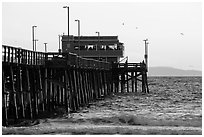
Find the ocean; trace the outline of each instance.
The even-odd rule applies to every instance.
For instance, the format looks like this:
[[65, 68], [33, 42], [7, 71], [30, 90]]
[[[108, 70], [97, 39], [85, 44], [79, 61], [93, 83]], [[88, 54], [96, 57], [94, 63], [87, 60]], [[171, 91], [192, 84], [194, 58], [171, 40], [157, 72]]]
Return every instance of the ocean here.
[[[133, 134], [148, 135], [155, 134], [159, 135], [185, 134], [198, 135], [202, 134], [202, 77], [148, 77], [148, 82], [150, 93], [148, 94], [141, 93], [141, 91], [130, 93], [117, 93], [98, 101], [90, 103], [90, 105], [82, 108], [76, 113], [68, 114], [64, 113], [63, 115], [44, 119], [39, 119], [39, 125], [26, 127], [11, 127], [3, 128], [2, 133], [5, 134]], [[61, 112], [63, 109], [59, 109]]]

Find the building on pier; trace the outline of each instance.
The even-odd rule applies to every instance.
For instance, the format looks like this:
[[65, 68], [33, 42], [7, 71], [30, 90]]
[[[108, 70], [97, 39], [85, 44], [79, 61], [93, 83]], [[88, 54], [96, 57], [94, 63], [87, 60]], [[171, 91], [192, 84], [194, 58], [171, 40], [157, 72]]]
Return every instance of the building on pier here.
[[69, 38], [69, 45], [67, 35], [63, 35], [62, 38], [62, 51], [63, 53], [70, 52], [75, 53], [85, 58], [90, 58], [99, 60], [103, 61], [114, 62], [118, 62], [121, 57], [123, 57], [124, 49], [123, 43], [122, 43], [118, 40], [118, 36], [79, 36], [81, 37], [70, 35]]

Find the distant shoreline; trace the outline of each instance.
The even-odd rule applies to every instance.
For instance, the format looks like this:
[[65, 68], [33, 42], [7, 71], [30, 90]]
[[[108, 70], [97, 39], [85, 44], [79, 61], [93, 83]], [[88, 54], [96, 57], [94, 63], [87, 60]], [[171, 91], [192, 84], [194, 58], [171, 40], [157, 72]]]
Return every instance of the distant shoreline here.
[[184, 70], [171, 67], [149, 67], [148, 70], [148, 76], [162, 76], [173, 77], [171, 76], [176, 77], [191, 77], [198, 76], [202, 77], [202, 71], [194, 70]]
[[158, 76], [154, 75], [146, 75], [149, 77], [203, 77], [201, 76], [166, 76], [164, 75], [165, 76], [160, 76], [156, 75]]

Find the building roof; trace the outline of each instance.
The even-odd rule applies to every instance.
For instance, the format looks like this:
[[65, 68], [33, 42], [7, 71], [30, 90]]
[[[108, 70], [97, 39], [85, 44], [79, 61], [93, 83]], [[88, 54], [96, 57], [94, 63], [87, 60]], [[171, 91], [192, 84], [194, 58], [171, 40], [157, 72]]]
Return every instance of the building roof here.
[[[111, 42], [115, 43], [124, 44], [120, 42], [119, 43], [118, 36], [80, 36], [80, 40], [82, 42], [99, 42], [97, 41], [104, 42]], [[70, 35], [69, 37], [70, 37], [69, 41], [71, 42], [72, 41], [78, 41], [79, 39], [79, 37], [77, 36]], [[62, 37], [62, 41], [67, 41], [67, 35], [63, 35]]]

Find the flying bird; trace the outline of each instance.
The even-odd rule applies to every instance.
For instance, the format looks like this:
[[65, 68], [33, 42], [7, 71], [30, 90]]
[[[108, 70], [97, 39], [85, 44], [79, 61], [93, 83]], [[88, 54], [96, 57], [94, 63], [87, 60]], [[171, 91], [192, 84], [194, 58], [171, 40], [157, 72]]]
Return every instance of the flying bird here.
[[181, 33], [179, 34], [183, 35], [185, 34]]
[[121, 24], [124, 25], [124, 23]]

